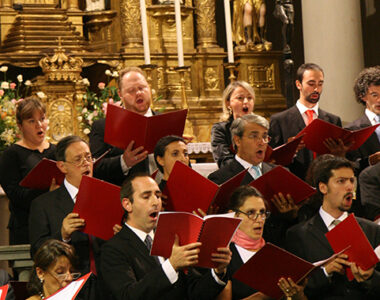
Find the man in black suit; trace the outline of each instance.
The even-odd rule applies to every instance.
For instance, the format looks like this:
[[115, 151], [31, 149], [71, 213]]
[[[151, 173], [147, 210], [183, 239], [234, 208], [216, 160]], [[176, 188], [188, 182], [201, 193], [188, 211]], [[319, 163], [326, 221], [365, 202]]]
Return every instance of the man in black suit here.
[[366, 217], [371, 220], [375, 220], [380, 221], [380, 197], [379, 199], [380, 191], [380, 163], [368, 167], [361, 172], [359, 178], [359, 182], [361, 193], [361, 201], [365, 209]]
[[[292, 140], [303, 128], [313, 120], [317, 118], [341, 127], [342, 126], [340, 118], [319, 108], [319, 100], [323, 89], [324, 77], [323, 70], [317, 64], [308, 63], [300, 66], [297, 71], [296, 79], [296, 86], [300, 93], [300, 97], [295, 105], [288, 109], [271, 116], [269, 134], [271, 137], [270, 146], [274, 148]], [[309, 150], [305, 148], [303, 143], [301, 143], [298, 150], [297, 154], [292, 163], [289, 167], [290, 171], [302, 179], [305, 179], [306, 172], [310, 163], [313, 159], [313, 153]], [[330, 149], [332, 154], [344, 156], [346, 149], [342, 141], [328, 140], [325, 145]]]
[[[149, 172], [149, 160], [147, 151], [144, 151], [143, 147], [133, 148], [134, 141], [129, 144], [125, 150], [114, 147], [104, 142], [105, 123], [105, 119], [94, 121], [89, 137], [91, 152], [94, 157], [98, 157], [110, 148], [111, 150], [96, 166], [94, 170], [94, 177], [105, 180], [117, 185], [121, 185], [127, 175], [138, 172]], [[151, 116], [155, 113], [150, 109], [151, 101], [151, 90], [147, 82], [141, 69], [137, 67], [128, 67], [120, 72], [118, 84], [119, 88], [118, 92], [123, 104], [124, 108], [139, 114], [146, 116]], [[133, 128], [129, 128], [125, 130], [133, 130]]]
[[[318, 192], [323, 200], [320, 210], [314, 217], [289, 229], [287, 233], [287, 241], [288, 249], [298, 256], [310, 262], [316, 262], [330, 257], [334, 252], [324, 235], [347, 217], [352, 204], [355, 180], [353, 164], [348, 160], [340, 157], [332, 157], [322, 161], [316, 166], [314, 176]], [[353, 299], [358, 300], [363, 299], [377, 299], [380, 294], [380, 274], [378, 265], [367, 270], [363, 270], [353, 262], [348, 262], [346, 254], [342, 254], [312, 274], [305, 289], [305, 293], [309, 300], [318, 299]], [[380, 227], [376, 224], [363, 218], [356, 218], [374, 249], [380, 244]], [[350, 267], [355, 279], [349, 282], [345, 273], [345, 267]]]
[[[85, 224], [85, 220], [80, 218], [77, 213], [72, 213], [81, 179], [83, 175], [92, 176], [93, 168], [93, 162], [90, 150], [88, 144], [80, 138], [76, 136], [68, 136], [59, 141], [56, 150], [57, 166], [65, 175], [65, 179], [62, 185], [57, 189], [44, 194], [35, 199], [32, 203], [29, 218], [30, 225], [29, 232], [32, 256], [45, 241], [49, 239], [57, 239], [72, 244], [78, 257], [78, 271], [84, 274], [96, 270], [95, 263], [97, 264], [100, 253], [101, 240], [91, 237], [91, 246], [91, 250], [89, 236], [79, 231]], [[83, 291], [86, 299], [95, 299], [94, 283], [91, 277], [87, 288]], [[90, 255], [93, 255], [95, 260], [91, 260]]]
[[[160, 257], [154, 257], [149, 254], [151, 242], [154, 237], [154, 230], [161, 207], [161, 193], [157, 184], [150, 176], [143, 174], [136, 174], [129, 177], [123, 184], [121, 191], [121, 202], [127, 216], [126, 221], [120, 232], [103, 245], [101, 259], [101, 269], [105, 285], [115, 299], [119, 300], [134, 299], [132, 300], [142, 299], [146, 300], [153, 299], [214, 299], [224, 287], [226, 278], [226, 268], [231, 258], [231, 253], [228, 248], [219, 248], [213, 259], [217, 263], [218, 267], [201, 275], [191, 268], [197, 263], [200, 243], [196, 243], [180, 246], [177, 238], [173, 245], [171, 256], [166, 260]], [[181, 270], [187, 268], [187, 274]]]
[[[367, 68], [359, 74], [355, 81], [354, 90], [357, 101], [366, 107], [364, 115], [360, 118], [349, 124], [346, 128], [350, 130], [357, 130], [374, 125], [379, 124], [380, 110], [380, 66]], [[380, 129], [378, 128], [359, 149], [346, 154], [348, 159], [359, 162], [360, 170], [362, 170], [369, 165], [374, 165], [380, 162]]]

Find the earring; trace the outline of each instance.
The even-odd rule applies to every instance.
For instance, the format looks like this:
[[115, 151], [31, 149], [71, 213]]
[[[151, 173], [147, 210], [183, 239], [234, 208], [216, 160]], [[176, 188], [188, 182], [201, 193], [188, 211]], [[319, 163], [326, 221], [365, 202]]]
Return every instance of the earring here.
[[232, 115], [232, 110], [230, 106], [228, 106], [227, 109], [230, 115], [231, 113]]
[[40, 283], [43, 284], [44, 280], [43, 278], [40, 278]]

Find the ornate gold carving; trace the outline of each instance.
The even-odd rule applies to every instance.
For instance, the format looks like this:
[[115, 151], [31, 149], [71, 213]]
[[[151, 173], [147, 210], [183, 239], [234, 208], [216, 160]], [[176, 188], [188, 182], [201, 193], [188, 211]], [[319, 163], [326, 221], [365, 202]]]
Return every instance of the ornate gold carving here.
[[196, 15], [197, 13], [196, 22], [196, 26], [198, 38], [197, 43], [198, 47], [206, 48], [212, 46], [216, 46], [216, 32], [215, 9], [215, 0], [197, 0], [194, 1], [196, 8]]
[[122, 43], [124, 47], [128, 48], [141, 47], [142, 45], [142, 37], [141, 20], [140, 7], [139, 0], [120, 0], [121, 27]]
[[257, 64], [259, 65], [252, 65], [248, 66], [248, 81], [253, 87], [260, 88], [264, 88], [273, 89], [274, 87], [274, 64], [264, 65]]
[[52, 101], [49, 107], [48, 116], [49, 114], [49, 129], [51, 138], [55, 141], [59, 141], [63, 137], [73, 134], [74, 130], [73, 125], [73, 108], [71, 100], [62, 97]]
[[58, 44], [58, 48], [54, 49], [54, 53], [53, 57], [46, 56], [40, 60], [39, 64], [43, 71], [47, 80], [54, 81], [72, 81], [81, 79], [80, 73], [82, 70], [83, 60], [78, 57], [75, 58], [69, 55], [66, 55], [64, 50], [61, 45], [61, 41], [59, 37]]
[[219, 89], [219, 79], [218, 74], [216, 69], [212, 67], [207, 67], [209, 68], [206, 68], [204, 76], [205, 84], [205, 89], [208, 91], [215, 91]]

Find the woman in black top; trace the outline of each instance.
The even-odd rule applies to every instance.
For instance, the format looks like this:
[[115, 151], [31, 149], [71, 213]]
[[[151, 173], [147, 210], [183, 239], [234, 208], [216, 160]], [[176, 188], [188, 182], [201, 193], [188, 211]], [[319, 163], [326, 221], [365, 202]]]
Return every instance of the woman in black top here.
[[21, 101], [18, 105], [16, 111], [16, 120], [22, 136], [20, 140], [6, 149], [0, 158], [0, 183], [6, 194], [9, 199], [10, 218], [8, 226], [10, 233], [9, 241], [10, 245], [19, 244], [29, 244], [28, 231], [28, 217], [31, 201], [39, 195], [45, 192], [44, 190], [37, 190], [21, 187], [19, 183], [38, 162], [44, 158], [55, 159], [55, 146], [49, 143], [45, 138], [48, 122], [45, 116], [46, 110], [44, 105], [35, 97], [30, 97]]
[[223, 114], [221, 118], [221, 122], [215, 123], [212, 128], [211, 135], [211, 143], [214, 160], [218, 165], [220, 167], [233, 158], [235, 154], [232, 145], [230, 127], [234, 119], [238, 118], [246, 114], [252, 113], [254, 108], [255, 94], [253, 89], [246, 81], [236, 81], [229, 84], [224, 91], [222, 96], [223, 106]]

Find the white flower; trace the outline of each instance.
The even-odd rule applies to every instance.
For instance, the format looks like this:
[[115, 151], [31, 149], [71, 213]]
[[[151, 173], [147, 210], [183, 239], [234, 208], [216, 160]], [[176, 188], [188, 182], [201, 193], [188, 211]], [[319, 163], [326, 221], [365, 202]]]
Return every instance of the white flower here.
[[117, 71], [115, 71], [112, 73], [112, 77], [116, 77], [115, 78], [119, 77], [119, 75]]
[[29, 80], [26, 80], [24, 84], [26, 85], [24, 86], [31, 86], [32, 84], [33, 83]]
[[9, 82], [6, 82], [4, 81], [2, 82], [0, 87], [3, 89], [9, 89]]
[[88, 79], [87, 78], [83, 78], [82, 81], [82, 83], [86, 86], [90, 86], [90, 83]]
[[8, 68], [7, 66], [1, 66], [0, 68], [0, 72], [4, 72], [3, 73], [7, 72]]
[[87, 118], [90, 122], [93, 118], [93, 113], [90, 113], [87, 117]]
[[82, 116], [78, 116], [77, 118], [79, 122], [80, 120], [80, 123], [83, 119]]
[[87, 113], [88, 109], [87, 111], [87, 108], [83, 108], [82, 113]]
[[83, 132], [84, 134], [88, 135], [90, 132], [91, 131], [87, 128], [85, 128]]
[[42, 99], [46, 98], [47, 97], [45, 93], [41, 91], [39, 92], [37, 92], [37, 96]]
[[23, 75], [21, 74], [20, 73], [17, 77], [18, 82], [23, 82]]
[[110, 76], [112, 76], [112, 72], [108, 69], [105, 71], [105, 75]]

